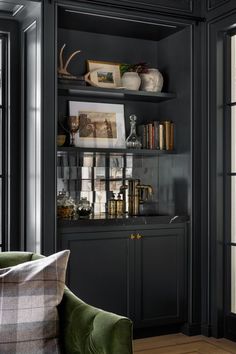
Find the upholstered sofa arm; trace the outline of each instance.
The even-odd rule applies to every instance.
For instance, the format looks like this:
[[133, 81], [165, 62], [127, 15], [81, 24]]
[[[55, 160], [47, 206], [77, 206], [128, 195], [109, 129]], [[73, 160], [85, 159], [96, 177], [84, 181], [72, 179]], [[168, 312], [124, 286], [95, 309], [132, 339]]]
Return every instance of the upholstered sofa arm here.
[[62, 344], [65, 354], [132, 354], [132, 322], [128, 319], [93, 307], [85, 303], [74, 295], [69, 289], [65, 289], [63, 300], [59, 307], [59, 311], [61, 331]]

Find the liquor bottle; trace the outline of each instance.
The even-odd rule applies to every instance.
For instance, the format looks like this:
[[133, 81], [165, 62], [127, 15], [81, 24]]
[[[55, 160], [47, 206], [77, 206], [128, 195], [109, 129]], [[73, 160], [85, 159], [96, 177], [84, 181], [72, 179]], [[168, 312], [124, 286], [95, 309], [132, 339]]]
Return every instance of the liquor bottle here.
[[115, 195], [113, 192], [112, 196], [108, 202], [108, 214], [112, 216], [116, 216], [117, 206], [117, 200], [115, 199]]
[[118, 199], [116, 201], [116, 212], [117, 216], [119, 216], [123, 215], [124, 204], [122, 198], [121, 193], [118, 194]]

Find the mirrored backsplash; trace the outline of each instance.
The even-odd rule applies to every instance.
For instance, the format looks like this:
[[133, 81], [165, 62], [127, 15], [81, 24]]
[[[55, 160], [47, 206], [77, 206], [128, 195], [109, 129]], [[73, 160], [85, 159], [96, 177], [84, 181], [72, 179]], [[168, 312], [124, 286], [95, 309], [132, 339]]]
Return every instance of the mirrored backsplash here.
[[108, 202], [115, 193], [116, 199], [122, 189], [122, 197], [125, 205], [124, 212], [128, 212], [129, 205], [128, 204], [128, 191], [127, 187], [130, 180], [140, 180], [140, 185], [151, 185], [153, 194], [145, 202], [140, 205], [140, 212], [145, 215], [158, 215], [158, 158], [152, 156], [146, 157], [129, 154], [118, 154], [92, 153], [88, 152], [82, 154], [76, 151], [58, 151], [57, 156], [57, 194], [64, 190], [67, 194], [77, 202], [83, 197], [86, 197], [93, 206], [94, 215], [100, 215], [108, 212]]

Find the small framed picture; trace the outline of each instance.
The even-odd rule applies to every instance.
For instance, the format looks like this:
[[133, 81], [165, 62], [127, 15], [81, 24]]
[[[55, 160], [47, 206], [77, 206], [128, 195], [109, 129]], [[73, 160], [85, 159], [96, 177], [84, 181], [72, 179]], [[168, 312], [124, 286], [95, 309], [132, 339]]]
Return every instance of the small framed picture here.
[[120, 104], [112, 104], [92, 102], [69, 101], [69, 116], [79, 115], [79, 130], [75, 137], [75, 146], [81, 147], [106, 148], [125, 148], [125, 133], [124, 110], [124, 105]]
[[121, 81], [120, 64], [118, 63], [107, 62], [97, 61], [87, 60], [88, 70], [90, 74], [90, 79], [91, 83], [99, 87], [108, 88], [114, 88], [121, 87]]

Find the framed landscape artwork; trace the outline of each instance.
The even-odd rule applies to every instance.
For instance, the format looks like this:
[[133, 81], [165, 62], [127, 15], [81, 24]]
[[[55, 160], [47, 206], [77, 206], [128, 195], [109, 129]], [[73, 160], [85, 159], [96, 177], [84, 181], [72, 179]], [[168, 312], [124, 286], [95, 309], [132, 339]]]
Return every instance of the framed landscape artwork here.
[[97, 61], [88, 60], [87, 62], [89, 73], [90, 71], [90, 79], [91, 83], [99, 87], [108, 88], [116, 88], [121, 86], [120, 64], [116, 63]]
[[120, 104], [113, 104], [89, 102], [69, 101], [69, 115], [73, 116], [78, 115], [79, 117], [79, 130], [75, 137], [75, 146], [81, 147], [106, 148], [125, 148], [125, 134], [124, 111], [124, 105]]

